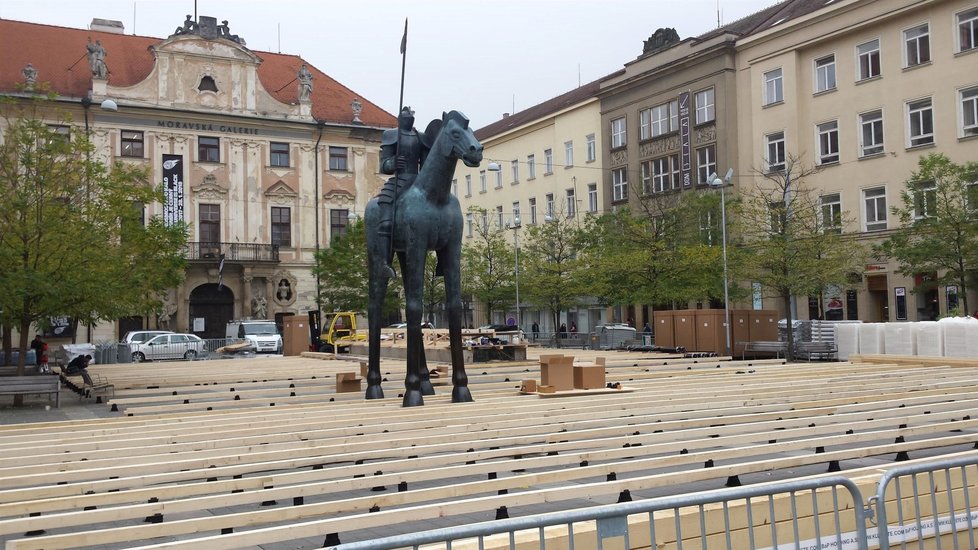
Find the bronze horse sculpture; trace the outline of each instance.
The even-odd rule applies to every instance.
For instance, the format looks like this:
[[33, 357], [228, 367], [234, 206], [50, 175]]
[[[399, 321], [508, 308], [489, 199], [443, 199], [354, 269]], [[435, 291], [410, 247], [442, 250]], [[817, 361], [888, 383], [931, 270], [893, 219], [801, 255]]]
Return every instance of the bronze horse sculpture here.
[[391, 237], [379, 235], [380, 215], [376, 197], [367, 204], [364, 215], [367, 240], [369, 287], [368, 318], [368, 366], [366, 399], [384, 398], [379, 367], [381, 315], [390, 275], [388, 263], [396, 253], [404, 287], [407, 328], [407, 371], [402, 406], [423, 406], [423, 395], [435, 394], [427, 375], [421, 328], [425, 263], [428, 251], [435, 251], [437, 260], [436, 274], [443, 276], [446, 295], [453, 385], [452, 402], [472, 402], [464, 366], [461, 341], [462, 313], [460, 266], [463, 217], [458, 200], [452, 193], [452, 179], [458, 159], [471, 168], [478, 166], [482, 159], [483, 148], [469, 127], [469, 121], [461, 112], [453, 111], [445, 114], [441, 120], [432, 121], [425, 133], [431, 139], [430, 150], [412, 185], [396, 198], [394, 209], [394, 231]]

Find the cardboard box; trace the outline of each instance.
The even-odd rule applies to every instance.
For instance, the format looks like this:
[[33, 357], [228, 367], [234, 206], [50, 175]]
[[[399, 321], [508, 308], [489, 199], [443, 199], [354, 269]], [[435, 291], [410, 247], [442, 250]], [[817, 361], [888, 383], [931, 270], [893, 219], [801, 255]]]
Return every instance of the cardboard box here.
[[583, 365], [573, 367], [573, 385], [575, 389], [591, 389], [604, 388], [606, 383], [605, 371], [605, 367], [600, 365]]
[[368, 373], [368, 363], [361, 360], [360, 365], [360, 376], [362, 377], [366, 377]]
[[532, 393], [537, 391], [537, 384], [536, 380], [532, 379], [522, 380], [520, 392]]
[[336, 373], [336, 393], [356, 392], [360, 392], [362, 380], [356, 373], [349, 372], [345, 373]]
[[557, 356], [555, 357], [548, 357], [546, 363], [541, 356], [541, 384], [545, 386], [553, 386], [556, 391], [571, 390], [574, 388], [573, 365], [573, 356]]
[[556, 389], [552, 386], [544, 385], [540, 385], [537, 389], [537, 393], [548, 394], [555, 393]]

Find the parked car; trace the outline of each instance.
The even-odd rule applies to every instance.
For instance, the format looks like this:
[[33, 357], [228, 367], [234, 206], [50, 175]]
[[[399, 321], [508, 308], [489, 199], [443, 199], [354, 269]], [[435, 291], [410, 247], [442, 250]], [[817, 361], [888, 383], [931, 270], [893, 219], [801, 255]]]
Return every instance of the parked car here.
[[184, 359], [191, 360], [204, 353], [205, 349], [205, 341], [193, 334], [168, 333], [158, 335], [144, 342], [130, 344], [133, 362], [142, 362], [147, 360]]
[[125, 344], [142, 343], [156, 336], [166, 334], [172, 334], [172, 331], [156, 330], [143, 330], [139, 331], [131, 331], [126, 334], [123, 340]]
[[251, 344], [255, 352], [281, 353], [283, 346], [283, 341], [277, 326], [273, 320], [234, 320], [227, 323], [226, 330], [226, 338], [244, 340]]

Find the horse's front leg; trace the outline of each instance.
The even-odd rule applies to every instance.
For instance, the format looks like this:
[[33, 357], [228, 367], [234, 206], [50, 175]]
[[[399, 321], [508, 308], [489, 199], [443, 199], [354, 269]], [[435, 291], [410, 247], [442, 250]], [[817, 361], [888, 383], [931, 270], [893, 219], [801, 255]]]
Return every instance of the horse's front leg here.
[[409, 243], [406, 252], [399, 254], [399, 258], [406, 260], [402, 262], [402, 273], [405, 295], [405, 307], [407, 327], [407, 371], [405, 379], [405, 390], [402, 405], [406, 407], [411, 406], [420, 406], [424, 404], [421, 383], [421, 358], [423, 351], [423, 339], [421, 331], [421, 323], [423, 311], [423, 285], [426, 250], [417, 251], [416, 243]]
[[387, 243], [379, 242], [385, 240], [380, 238], [378, 242], [374, 240], [368, 248], [370, 255], [368, 259], [368, 359], [367, 388], [365, 394], [365, 399], [384, 399], [384, 394], [381, 385], [382, 379], [379, 368], [382, 313], [385, 300], [388, 278], [386, 274], [386, 259], [389, 255]]
[[461, 338], [462, 310], [460, 283], [460, 273], [461, 239], [459, 235], [459, 239], [454, 241], [444, 249], [438, 252], [439, 262], [443, 269], [449, 325], [449, 339], [452, 364], [452, 380], [453, 384], [452, 401], [456, 403], [473, 401], [468, 385], [468, 379], [465, 370]]

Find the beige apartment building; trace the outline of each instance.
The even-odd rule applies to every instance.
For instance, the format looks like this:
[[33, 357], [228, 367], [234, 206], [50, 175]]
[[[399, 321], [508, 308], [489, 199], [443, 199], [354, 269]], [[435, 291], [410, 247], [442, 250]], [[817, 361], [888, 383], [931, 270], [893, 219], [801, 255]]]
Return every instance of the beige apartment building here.
[[[820, 194], [824, 215], [834, 217], [844, 212], [851, 221], [841, 231], [866, 244], [881, 241], [900, 223], [889, 209], [901, 203], [900, 194], [922, 155], [942, 153], [959, 163], [978, 159], [978, 3], [974, 0], [838, 0], [821, 2], [819, 10], [769, 22], [764, 29], [736, 41], [738, 127], [735, 135], [740, 147], [734, 162], [736, 186], [752, 185], [753, 170], [779, 169], [789, 155], [800, 157], [806, 166], [818, 165], [823, 169], [805, 183]], [[957, 287], [927, 288], [928, 274], [901, 275], [895, 262], [870, 260], [854, 278], [858, 283], [854, 290], [826, 289], [824, 299], [833, 318], [858, 319], [871, 322], [933, 319], [955, 308], [959, 297]], [[796, 296], [797, 312], [802, 319], [818, 314], [817, 299]], [[764, 299], [764, 307], [779, 307], [778, 301]]]
[[[466, 219], [462, 246], [475, 240], [477, 224], [501, 231], [509, 231], [514, 247], [526, 226], [545, 223], [556, 216], [581, 219], [588, 214], [600, 214], [604, 209], [605, 202], [600, 192], [602, 181], [602, 160], [599, 153], [602, 149], [600, 102], [597, 97], [598, 83], [592, 82], [520, 112], [509, 115], [477, 131], [476, 135], [485, 147], [483, 164], [477, 168], [457, 167], [454, 190]], [[604, 310], [596, 306], [574, 309], [561, 314], [561, 322], [576, 323], [579, 331], [584, 332], [605, 321]], [[549, 315], [536, 309], [521, 299], [522, 325], [524, 330], [537, 321], [544, 332], [553, 331]], [[479, 324], [487, 317], [479, 304], [472, 304], [466, 314], [468, 320]], [[495, 322], [501, 323], [519, 318], [514, 307], [504, 315], [497, 311]]]
[[[120, 161], [149, 168], [153, 182], [166, 184], [165, 203], [145, 205], [145, 215], [188, 222], [190, 230], [185, 281], [166, 295], [164, 310], [151, 316], [126, 318], [96, 327], [80, 327], [78, 341], [113, 341], [129, 330], [159, 327], [222, 338], [228, 320], [253, 317], [275, 319], [316, 309], [317, 285], [329, 285], [312, 274], [315, 252], [346, 231], [349, 215], [359, 213], [384, 180], [378, 171], [382, 129], [396, 126], [397, 119], [296, 56], [254, 51], [215, 18], [201, 16], [196, 22], [189, 19], [167, 39], [124, 35], [121, 23], [95, 19], [90, 31], [0, 19], [0, 93], [7, 97], [28, 99], [45, 82], [56, 95], [56, 106], [72, 115], [74, 123], [63, 128], [65, 133], [87, 132], [95, 144], [97, 155], [106, 162]], [[174, 25], [182, 22], [182, 12], [174, 12]]]

